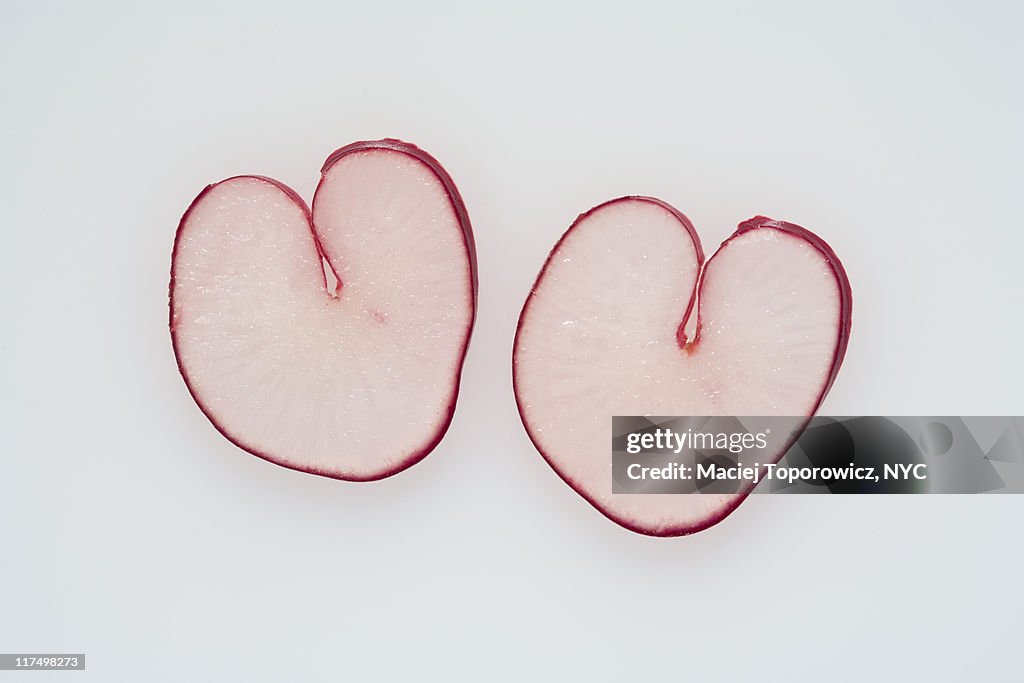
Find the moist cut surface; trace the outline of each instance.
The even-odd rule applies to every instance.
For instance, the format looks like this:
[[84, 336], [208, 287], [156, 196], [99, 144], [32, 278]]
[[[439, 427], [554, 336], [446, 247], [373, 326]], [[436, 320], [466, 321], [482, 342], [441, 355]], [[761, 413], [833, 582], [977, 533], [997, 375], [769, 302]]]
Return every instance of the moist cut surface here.
[[[851, 299], [847, 277], [833, 251], [819, 238], [800, 227], [759, 217], [742, 224], [705, 265], [698, 237], [688, 219], [667, 204], [650, 198], [627, 197], [599, 206], [580, 217], [557, 244], [539, 276], [521, 314], [514, 351], [514, 383], [521, 417], [533, 442], [551, 466], [572, 487], [611, 519], [633, 530], [654, 535], [683, 535], [715, 524], [739, 504], [746, 493], [667, 495], [612, 494], [611, 423], [612, 415], [754, 415], [811, 416], [833, 382], [845, 350], [850, 327]], [[786, 449], [780, 446], [762, 462], [778, 461]], [[693, 340], [684, 332], [695, 328]]]
[[250, 452], [287, 467], [343, 479], [372, 480], [397, 472], [424, 457], [439, 441], [452, 418], [465, 351], [475, 315], [476, 279], [472, 234], [464, 206], [450, 178], [433, 158], [408, 143], [389, 140], [347, 146], [328, 158], [310, 212], [297, 194], [274, 180], [253, 176], [232, 178], [208, 187], [192, 204], [179, 226], [172, 263], [170, 326], [179, 367], [194, 398], [215, 426], [229, 439]]

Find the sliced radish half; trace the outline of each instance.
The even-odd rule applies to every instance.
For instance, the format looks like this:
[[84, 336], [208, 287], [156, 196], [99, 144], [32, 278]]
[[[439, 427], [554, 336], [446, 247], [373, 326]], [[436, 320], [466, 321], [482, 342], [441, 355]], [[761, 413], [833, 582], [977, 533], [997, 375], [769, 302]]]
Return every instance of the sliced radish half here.
[[[612, 493], [611, 416], [813, 416], [835, 378], [846, 350], [851, 324], [852, 297], [847, 277], [836, 255], [820, 238], [799, 226], [758, 217], [743, 223], [705, 265], [697, 233], [684, 215], [660, 200], [628, 196], [605, 203], [580, 216], [558, 242], [541, 271], [520, 315], [513, 355], [513, 379], [520, 416], [536, 448], [562, 479], [606, 516], [633, 531], [656, 536], [686, 535], [716, 524], [738, 506], [750, 489], [734, 494], [641, 495]], [[759, 462], [777, 462], [789, 447], [789, 442], [779, 444]], [[696, 302], [697, 318], [692, 341], [685, 334]]]
[[253, 454], [289, 468], [346, 480], [375, 480], [397, 473], [424, 458], [441, 440], [453, 416], [462, 368], [475, 316], [477, 282], [473, 236], [465, 207], [450, 177], [429, 154], [397, 139], [350, 144], [328, 157], [310, 211], [300, 196], [279, 182], [259, 176], [238, 176], [207, 187], [193, 202], [179, 224], [172, 259], [170, 293], [170, 331], [179, 369], [195, 401], [218, 430], [235, 444]]

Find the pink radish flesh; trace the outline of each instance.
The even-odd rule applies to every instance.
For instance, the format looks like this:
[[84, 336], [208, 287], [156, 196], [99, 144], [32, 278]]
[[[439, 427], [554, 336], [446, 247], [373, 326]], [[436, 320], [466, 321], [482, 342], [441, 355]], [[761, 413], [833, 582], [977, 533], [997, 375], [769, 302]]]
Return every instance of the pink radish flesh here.
[[[514, 385], [522, 420], [533, 442], [554, 470], [573, 488], [613, 521], [641, 533], [664, 536], [690, 534], [720, 521], [741, 502], [746, 493], [663, 495], [612, 494], [611, 417], [617, 415], [813, 416], [834, 379], [845, 352], [851, 321], [851, 295], [845, 272], [832, 250], [818, 237], [798, 226], [759, 218], [744, 223], [705, 265], [697, 234], [684, 216], [660, 200], [631, 196], [603, 204], [580, 217], [557, 244], [539, 276], [521, 314], [514, 349]], [[786, 449], [781, 445], [761, 463], [779, 460]], [[697, 301], [697, 325], [687, 325]], [[683, 332], [688, 326], [697, 329], [692, 341]]]
[[[406, 468], [430, 452], [443, 435], [452, 419], [463, 361], [475, 315], [476, 289], [475, 255], [469, 221], [454, 184], [433, 158], [410, 144], [389, 140], [351, 145], [336, 152], [325, 164], [311, 212], [294, 192], [271, 179], [249, 176], [232, 178], [208, 187], [193, 203], [179, 225], [172, 262], [170, 327], [179, 368], [198, 405], [225, 437], [251, 453], [290, 468], [348, 480], [376, 480]], [[324, 261], [340, 283], [327, 291]]]

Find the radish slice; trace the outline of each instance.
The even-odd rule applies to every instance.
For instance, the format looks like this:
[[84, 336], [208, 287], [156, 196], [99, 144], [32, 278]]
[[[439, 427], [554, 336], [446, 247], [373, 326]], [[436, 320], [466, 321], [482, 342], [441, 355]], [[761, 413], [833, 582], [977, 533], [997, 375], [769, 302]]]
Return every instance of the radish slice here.
[[[580, 216], [551, 252], [521, 312], [513, 354], [513, 379], [520, 416], [536, 448], [566, 483], [613, 521], [645, 535], [672, 536], [693, 533], [719, 522], [742, 502], [749, 489], [736, 494], [641, 495], [612, 493], [611, 416], [813, 416], [834, 380], [846, 350], [851, 323], [852, 298], [846, 274], [834, 253], [821, 239], [799, 226], [758, 217], [742, 224], [705, 265], [697, 234], [686, 217], [662, 201], [643, 197], [626, 197], [603, 204]], [[699, 301], [695, 337], [689, 341], [685, 331], [699, 293]], [[779, 444], [760, 462], [778, 462], [790, 444]]]
[[190, 206], [178, 228], [172, 260], [170, 295], [170, 331], [179, 369], [195, 401], [218, 430], [239, 447], [279, 465], [324, 476], [357, 481], [381, 479], [417, 463], [437, 445], [451, 421], [476, 308], [475, 248], [466, 209], [450, 177], [432, 157], [406, 142], [385, 140], [352, 144], [335, 152], [325, 163], [311, 213], [301, 198], [286, 186], [267, 178], [241, 175], [207, 187]]

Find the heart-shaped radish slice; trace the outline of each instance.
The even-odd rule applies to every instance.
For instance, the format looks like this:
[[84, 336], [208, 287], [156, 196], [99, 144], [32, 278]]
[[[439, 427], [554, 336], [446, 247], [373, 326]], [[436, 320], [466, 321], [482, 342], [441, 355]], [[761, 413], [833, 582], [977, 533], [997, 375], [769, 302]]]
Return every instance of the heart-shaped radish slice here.
[[[851, 323], [852, 298], [846, 274], [836, 255], [821, 239], [799, 226], [758, 217], [742, 224], [705, 265], [697, 233], [684, 215], [662, 201], [641, 197], [627, 197], [605, 203], [580, 216], [558, 242], [541, 271], [520, 315], [513, 355], [513, 379], [520, 415], [534, 445], [561, 478], [607, 517], [634, 531], [657, 536], [683, 535], [709, 527], [731, 513], [750, 489], [734, 494], [612, 494], [612, 416], [813, 416], [835, 378], [846, 350]], [[779, 443], [772, 453], [762, 454], [761, 463], [778, 462], [789, 445]], [[684, 333], [696, 302], [697, 320], [692, 341]]]
[[[286, 467], [346, 480], [374, 480], [394, 474], [422, 459], [438, 444], [452, 419], [463, 363], [476, 311], [475, 247], [465, 207], [450, 177], [432, 157], [412, 145], [394, 140], [350, 144], [331, 155], [324, 166], [311, 211], [296, 193], [274, 180], [253, 176], [235, 177], [207, 187], [190, 206], [179, 225], [172, 258], [170, 297], [170, 331], [180, 371], [197, 404], [221, 433], [244, 450]], [[325, 263], [333, 278], [328, 290]]]

